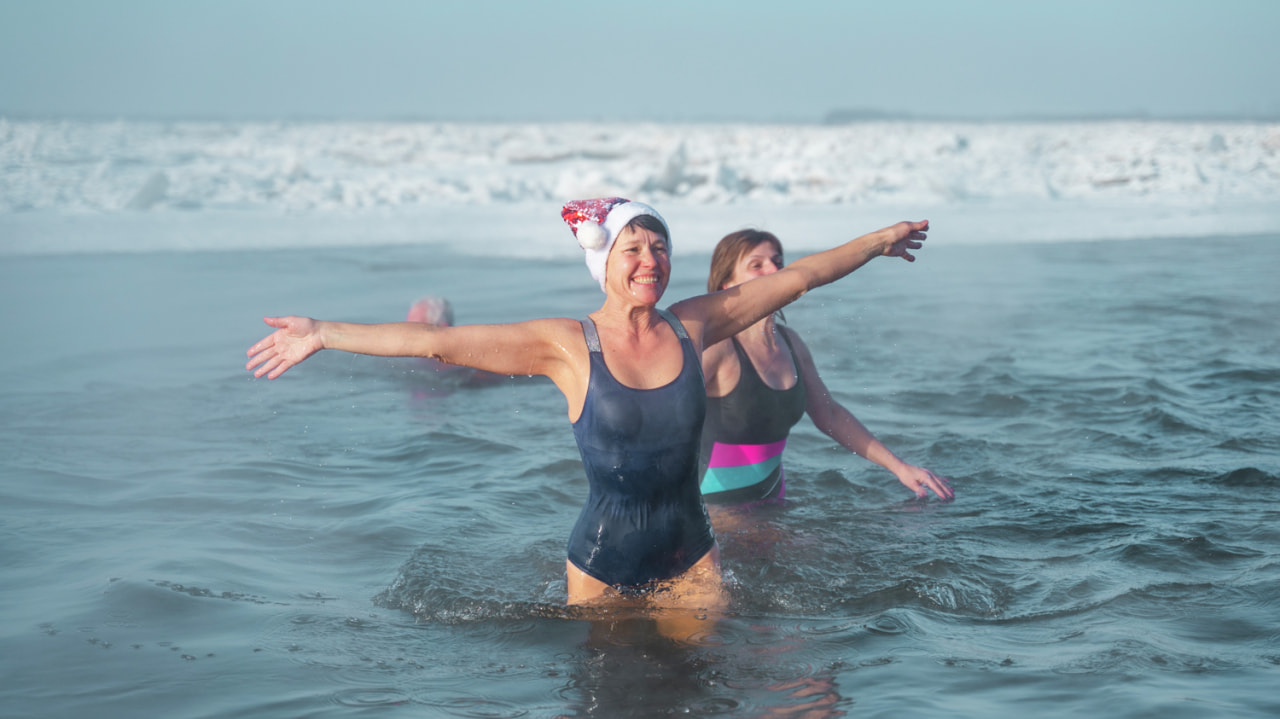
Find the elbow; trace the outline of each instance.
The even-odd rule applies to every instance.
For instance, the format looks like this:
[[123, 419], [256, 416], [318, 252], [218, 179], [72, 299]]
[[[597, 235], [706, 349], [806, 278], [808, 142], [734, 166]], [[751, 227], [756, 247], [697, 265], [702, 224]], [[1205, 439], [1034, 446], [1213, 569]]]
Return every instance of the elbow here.
[[804, 268], [791, 266], [779, 272], [776, 276], [786, 277], [789, 281], [785, 287], [784, 304], [789, 304], [799, 299], [812, 289], [816, 288], [822, 284], [816, 274]]
[[791, 301], [798, 299], [809, 291], [828, 283], [832, 280], [824, 276], [819, 272], [807, 267], [792, 267], [787, 269], [795, 269], [797, 277], [796, 287], [793, 289], [794, 295], [791, 299]]
[[821, 432], [830, 436], [834, 430], [831, 420], [830, 414], [820, 408], [816, 410], [811, 407], [807, 412], [812, 423]]

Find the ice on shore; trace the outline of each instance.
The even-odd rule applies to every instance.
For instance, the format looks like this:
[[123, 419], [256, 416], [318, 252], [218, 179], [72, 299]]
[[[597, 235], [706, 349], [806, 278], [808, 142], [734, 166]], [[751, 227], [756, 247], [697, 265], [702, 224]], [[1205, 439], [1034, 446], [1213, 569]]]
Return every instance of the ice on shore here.
[[298, 211], [432, 204], [488, 204], [618, 194], [669, 203], [727, 204], [747, 201], [786, 204], [928, 203], [1045, 199], [1136, 198], [1208, 204], [1228, 196], [1240, 199], [1280, 199], [1280, 125], [1253, 123], [1108, 122], [1000, 124], [866, 123], [839, 126], [546, 124], [538, 125], [394, 123], [188, 123], [0, 121], [0, 213], [37, 209], [102, 212], [161, 207], [185, 208], [270, 207]]
[[451, 124], [443, 123], [34, 121], [0, 119], [0, 218], [22, 215], [94, 216], [246, 210], [295, 216], [351, 215], [376, 211], [491, 209], [615, 194], [654, 203], [667, 212], [690, 208], [842, 208], [846, 210], [940, 208], [973, 218], [1030, 215], [1072, 216], [1095, 207], [1118, 216], [1170, 218], [1175, 225], [1187, 217], [1230, 219], [1245, 207], [1244, 230], [1274, 231], [1280, 222], [1280, 124], [1255, 122], [1178, 122], [1132, 121], [1037, 123], [869, 122], [845, 125], [607, 124]]

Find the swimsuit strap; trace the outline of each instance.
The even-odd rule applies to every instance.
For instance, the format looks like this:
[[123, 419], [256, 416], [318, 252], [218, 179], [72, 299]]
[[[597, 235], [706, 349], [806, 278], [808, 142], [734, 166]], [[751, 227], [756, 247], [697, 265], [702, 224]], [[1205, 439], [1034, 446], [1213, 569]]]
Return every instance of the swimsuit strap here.
[[601, 353], [602, 349], [596, 328], [593, 321], [588, 317], [580, 321], [589, 351], [592, 353]]
[[736, 335], [730, 338], [740, 364], [740, 379], [747, 374], [746, 370], [749, 369], [749, 374], [754, 377], [756, 382], [770, 390], [778, 392], [787, 392], [802, 384], [802, 379], [798, 362], [794, 348], [783, 326], [779, 326], [777, 330], [785, 345], [794, 368], [797, 381], [793, 387], [783, 390], [778, 390], [767, 384], [764, 379], [756, 369], [745, 349], [738, 340]]
[[797, 373], [799, 377], [799, 366], [796, 357], [794, 348], [788, 336], [786, 325], [779, 325], [777, 329], [784, 342], [787, 346]]
[[[600, 342], [594, 321], [587, 317], [580, 321], [589, 352], [598, 353], [603, 351]], [[672, 328], [681, 341], [690, 339], [687, 332], [676, 316], [668, 310], [658, 309], [657, 311]]]
[[752, 373], [759, 375], [755, 371], [754, 366], [751, 362], [749, 356], [735, 335], [730, 338], [730, 339], [735, 349], [735, 353], [741, 366], [742, 363], [751, 368]]
[[662, 309], [657, 309], [658, 313], [662, 316], [675, 332], [680, 340], [685, 340], [689, 339], [687, 332], [680, 321], [673, 313], [668, 310]]

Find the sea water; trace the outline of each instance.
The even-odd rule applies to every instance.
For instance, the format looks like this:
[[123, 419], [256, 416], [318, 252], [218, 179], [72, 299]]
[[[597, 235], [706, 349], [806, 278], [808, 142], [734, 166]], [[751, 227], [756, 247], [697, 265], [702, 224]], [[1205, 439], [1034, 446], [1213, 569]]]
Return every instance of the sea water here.
[[[1274, 716], [1280, 653], [1280, 235], [1264, 202], [1252, 214], [1261, 231], [1215, 234], [1178, 227], [1143, 238], [1081, 240], [1093, 217], [1123, 215], [1100, 203], [1070, 216], [1076, 241], [1037, 234], [1030, 242], [1001, 226], [999, 242], [959, 230], [1037, 213], [981, 210], [980, 203], [929, 206], [933, 230], [916, 264], [884, 258], [788, 307], [786, 321], [806, 339], [830, 391], [901, 457], [950, 477], [956, 501], [918, 501], [887, 472], [845, 451], [805, 420], [794, 429], [787, 454], [788, 500], [719, 535], [731, 599], [727, 614], [685, 643], [666, 639], [645, 616], [565, 611], [564, 544], [587, 490], [561, 396], [546, 379], [515, 377], [475, 385], [412, 361], [323, 353], [271, 383], [244, 372], [245, 349], [268, 331], [261, 316], [294, 313], [357, 321], [398, 320], [420, 295], [448, 296], [461, 322], [500, 322], [591, 313], [603, 300], [557, 220], [558, 203], [467, 205], [398, 213], [307, 208], [145, 208], [39, 207], [0, 216], [0, 321], [0, 713], [7, 717], [115, 716], [256, 717], [339, 716], [976, 716], [1009, 713], [1124, 716]], [[701, 291], [713, 239], [759, 217], [810, 231], [787, 249], [848, 238], [889, 213], [853, 206], [794, 207], [736, 199], [705, 207], [671, 197], [676, 251], [669, 301]]]

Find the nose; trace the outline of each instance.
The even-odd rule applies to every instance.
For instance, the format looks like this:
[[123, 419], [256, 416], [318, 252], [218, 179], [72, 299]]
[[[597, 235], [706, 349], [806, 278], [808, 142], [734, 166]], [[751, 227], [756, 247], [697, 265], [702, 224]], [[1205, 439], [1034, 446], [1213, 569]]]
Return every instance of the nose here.
[[646, 245], [642, 248], [641, 255], [641, 262], [642, 266], [648, 268], [658, 266], [658, 258], [652, 247]]
[[771, 274], [777, 272], [780, 268], [773, 260], [766, 260], [761, 267], [762, 274]]

